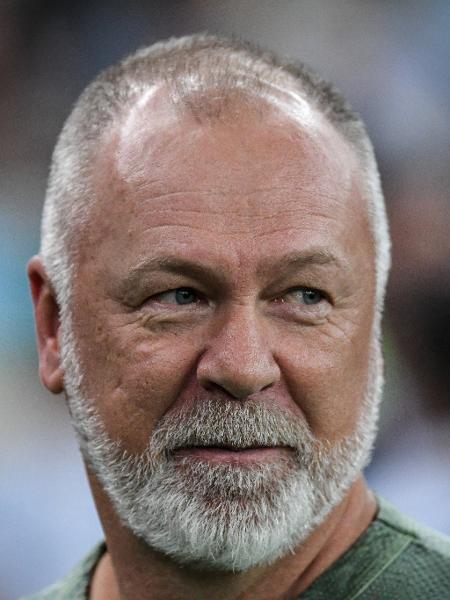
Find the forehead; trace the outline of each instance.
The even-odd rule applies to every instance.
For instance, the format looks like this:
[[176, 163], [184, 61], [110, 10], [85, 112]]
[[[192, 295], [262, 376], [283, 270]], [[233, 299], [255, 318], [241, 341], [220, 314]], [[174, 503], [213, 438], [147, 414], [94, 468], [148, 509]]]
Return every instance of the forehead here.
[[[304, 243], [316, 245], [325, 238], [344, 238], [359, 228], [366, 235], [368, 230], [365, 202], [361, 195], [360, 170], [353, 152], [325, 118], [303, 101], [281, 96], [270, 102], [255, 99], [253, 103], [232, 103], [216, 118], [202, 118], [173, 104], [164, 89], [156, 88], [144, 95], [107, 135], [99, 151], [95, 172], [96, 203], [89, 226], [86, 247], [101, 247], [124, 257], [133, 252], [147, 253], [164, 246], [174, 246], [187, 252], [196, 246], [199, 253], [209, 243], [217, 246], [221, 240], [228, 242], [229, 255], [241, 243], [246, 246], [245, 252], [262, 256], [276, 251], [275, 246], [295, 238], [294, 244]], [[273, 245], [250, 245], [257, 238]]]
[[[129, 112], [117, 124], [111, 135], [110, 141], [113, 154], [110, 158], [117, 180], [132, 187], [151, 185], [160, 176], [159, 183], [181, 181], [187, 178], [198, 186], [209, 187], [212, 179], [216, 186], [227, 190], [253, 188], [256, 180], [276, 183], [280, 177], [289, 176], [305, 180], [308, 175], [316, 175], [310, 182], [321, 180], [325, 185], [330, 178], [348, 188], [351, 176], [358, 170], [353, 153], [341, 137], [319, 112], [313, 109], [307, 101], [293, 93], [270, 92], [259, 98], [248, 96], [232, 96], [226, 100], [221, 97], [196, 98], [180, 106], [180, 102], [174, 102], [166, 87], [156, 86], [142, 95]], [[205, 159], [198, 164], [198, 155]], [[195, 100], [200, 106], [191, 105]]]

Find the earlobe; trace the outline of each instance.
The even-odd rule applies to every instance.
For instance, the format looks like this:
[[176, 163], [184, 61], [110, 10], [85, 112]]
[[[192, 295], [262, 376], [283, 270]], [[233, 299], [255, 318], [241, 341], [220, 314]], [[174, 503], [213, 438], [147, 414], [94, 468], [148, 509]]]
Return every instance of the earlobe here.
[[52, 393], [60, 393], [63, 389], [63, 371], [61, 361], [59, 337], [60, 326], [59, 309], [54, 291], [48, 279], [42, 260], [38, 255], [30, 260], [28, 267], [28, 275], [30, 283], [34, 309], [39, 359], [39, 371], [42, 383]]

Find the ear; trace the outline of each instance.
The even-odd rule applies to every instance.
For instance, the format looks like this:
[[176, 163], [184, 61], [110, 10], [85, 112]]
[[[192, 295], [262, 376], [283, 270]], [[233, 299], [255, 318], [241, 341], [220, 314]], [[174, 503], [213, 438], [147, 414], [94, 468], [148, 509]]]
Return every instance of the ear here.
[[59, 336], [60, 325], [59, 310], [55, 294], [47, 276], [42, 260], [39, 256], [34, 256], [28, 264], [28, 275], [30, 283], [34, 309], [39, 359], [39, 372], [42, 383], [51, 392], [57, 394], [63, 390], [63, 372], [60, 353]]

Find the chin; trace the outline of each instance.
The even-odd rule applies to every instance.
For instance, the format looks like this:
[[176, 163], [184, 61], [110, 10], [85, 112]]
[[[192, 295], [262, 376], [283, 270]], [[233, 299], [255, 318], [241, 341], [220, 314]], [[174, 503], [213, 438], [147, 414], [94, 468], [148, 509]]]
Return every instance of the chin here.
[[193, 568], [229, 572], [243, 572], [255, 567], [272, 563], [301, 545], [342, 498], [347, 486], [331, 485], [326, 489], [321, 485], [315, 487], [308, 472], [283, 463], [252, 468], [238, 468], [227, 465], [212, 465], [186, 462], [182, 471], [173, 464], [169, 464], [153, 473], [144, 486], [132, 493], [118, 494], [109, 489], [117, 512], [124, 525], [156, 551], [168, 556], [179, 564]]

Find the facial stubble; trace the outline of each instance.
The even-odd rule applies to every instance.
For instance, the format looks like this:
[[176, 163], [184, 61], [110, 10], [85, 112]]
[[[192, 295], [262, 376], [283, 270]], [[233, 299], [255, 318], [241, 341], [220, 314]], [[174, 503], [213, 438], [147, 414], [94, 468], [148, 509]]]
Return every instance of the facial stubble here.
[[[270, 564], [301, 544], [340, 501], [369, 460], [375, 436], [382, 385], [382, 374], [379, 341], [373, 338], [366, 391], [354, 433], [333, 445], [315, 437], [305, 422], [291, 412], [277, 406], [275, 399], [269, 408], [255, 400], [237, 401], [212, 398], [190, 402], [190, 408], [167, 413], [156, 426], [143, 453], [131, 454], [110, 437], [93, 402], [83, 392], [83, 368], [78, 356], [70, 321], [66, 320], [62, 344], [66, 391], [73, 423], [83, 456], [110, 499], [122, 523], [153, 548], [171, 557], [178, 563], [230, 571], [244, 571], [257, 565]], [[201, 446], [227, 446], [239, 448], [274, 446], [290, 448], [277, 460], [246, 465], [215, 463], [189, 458], [176, 458], [178, 449]]]

